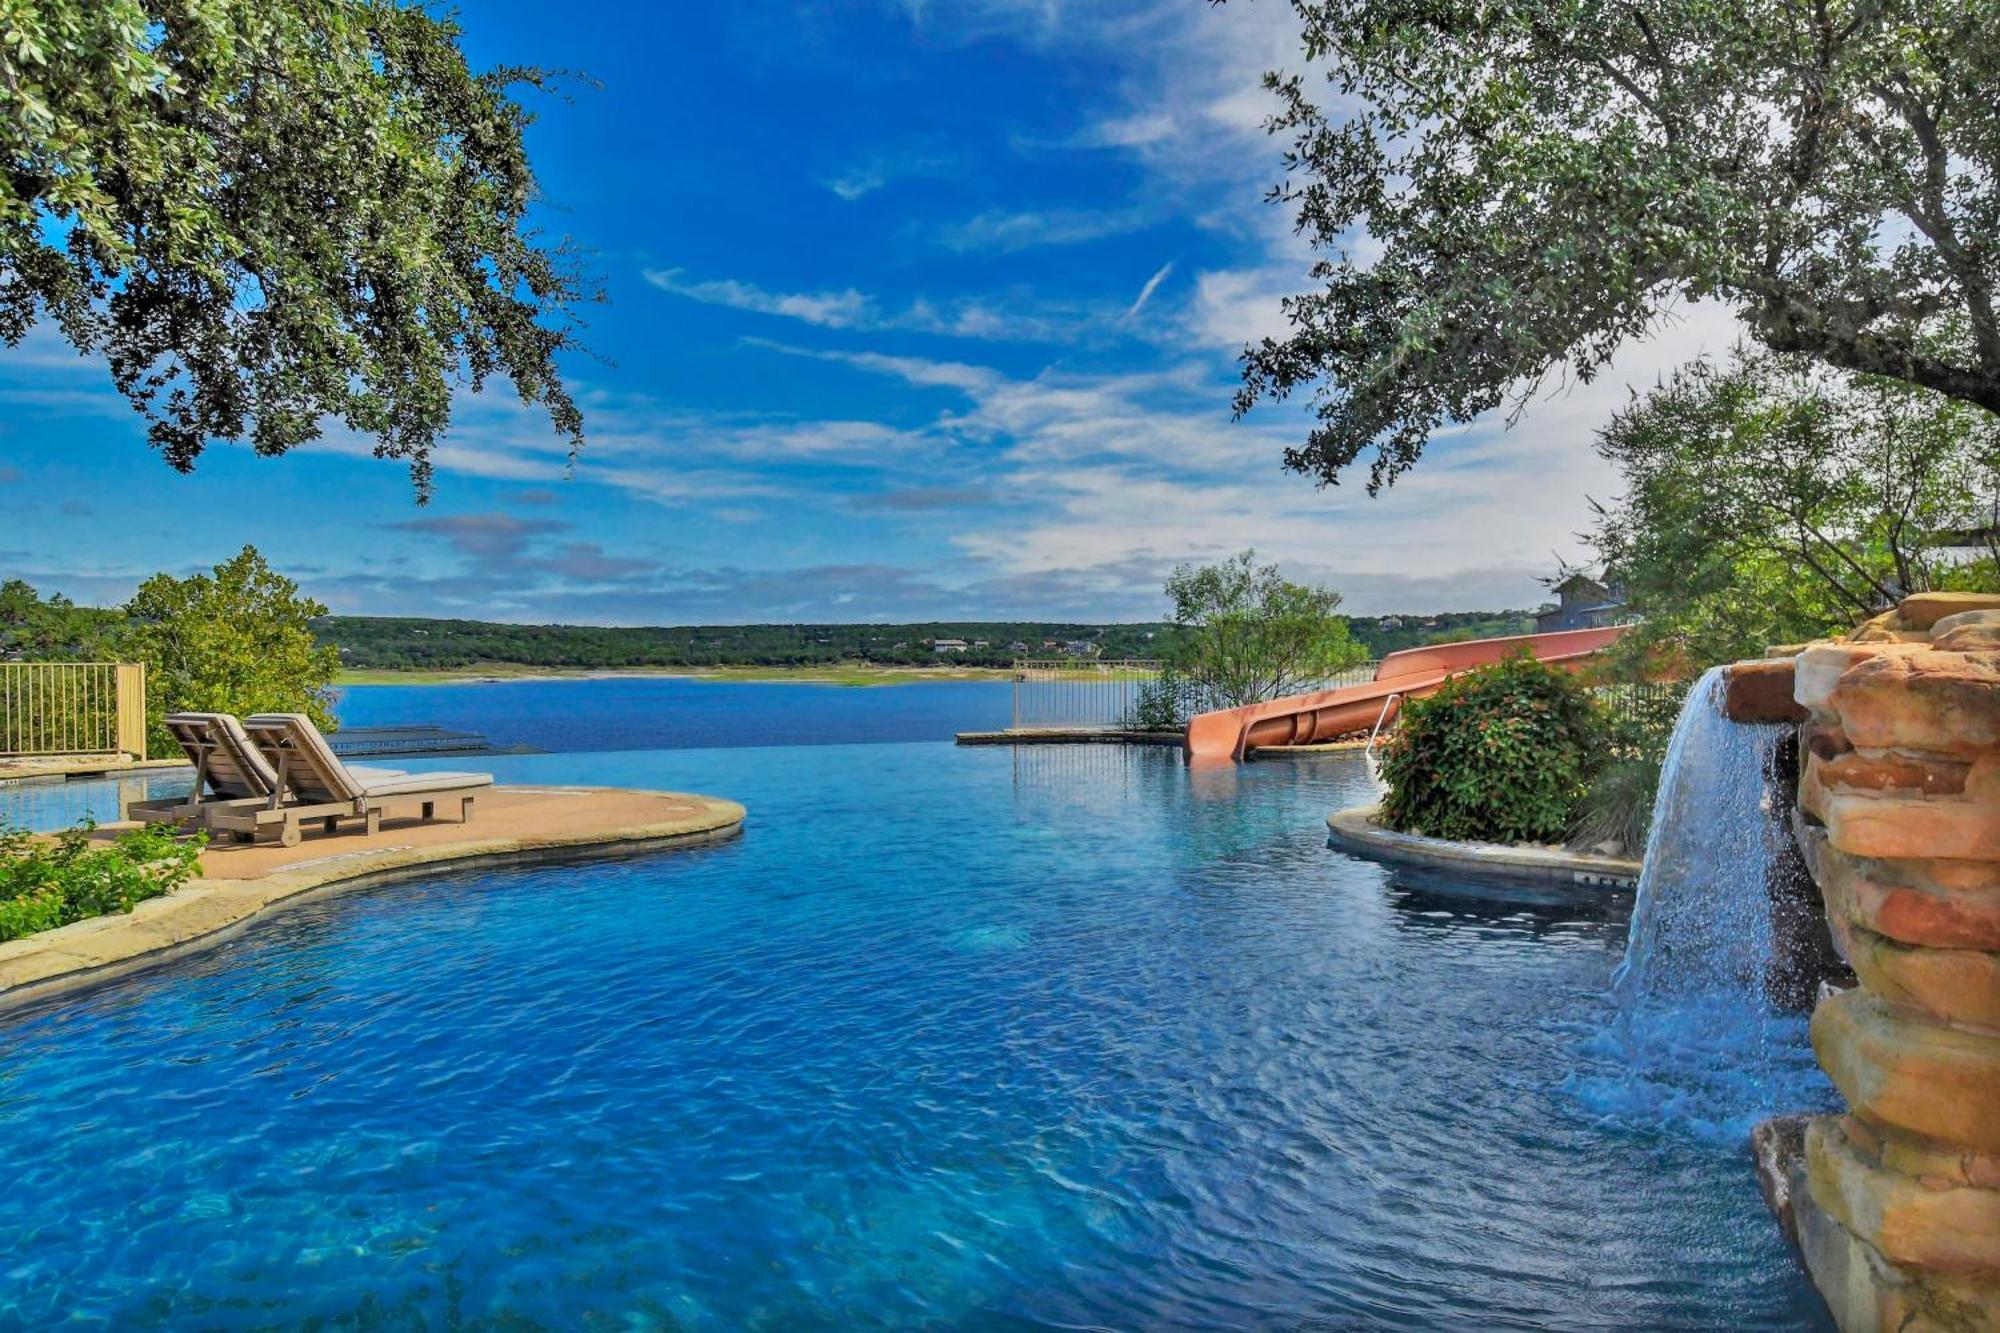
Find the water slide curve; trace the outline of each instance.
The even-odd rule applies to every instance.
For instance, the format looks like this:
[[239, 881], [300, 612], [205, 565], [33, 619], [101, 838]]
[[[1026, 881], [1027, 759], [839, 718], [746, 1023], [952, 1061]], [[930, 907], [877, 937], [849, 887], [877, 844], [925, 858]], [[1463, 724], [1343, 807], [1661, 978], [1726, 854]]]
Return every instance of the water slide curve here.
[[1188, 723], [1184, 746], [1191, 759], [1240, 759], [1251, 749], [1312, 744], [1390, 724], [1404, 701], [1434, 693], [1447, 679], [1525, 649], [1539, 660], [1572, 668], [1616, 641], [1626, 626], [1607, 627], [1467, 641], [1402, 650], [1382, 658], [1373, 681], [1199, 714]]

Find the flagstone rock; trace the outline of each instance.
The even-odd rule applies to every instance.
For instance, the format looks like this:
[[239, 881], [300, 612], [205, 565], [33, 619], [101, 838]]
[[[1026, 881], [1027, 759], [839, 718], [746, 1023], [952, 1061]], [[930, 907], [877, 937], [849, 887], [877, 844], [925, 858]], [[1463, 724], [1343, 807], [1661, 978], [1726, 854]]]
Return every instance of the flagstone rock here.
[[2000, 955], [1981, 949], [1945, 949], [1907, 945], [1872, 931], [1847, 919], [1843, 928], [1842, 953], [1867, 991], [1891, 1002], [1918, 1008], [1945, 1021], [2000, 1030]]
[[1818, 888], [1827, 932], [1859, 982], [1852, 990], [1823, 992], [1809, 1025], [1815, 1055], [1850, 1108], [1845, 1116], [1810, 1118], [1802, 1138], [1769, 1129], [1758, 1142], [1760, 1181], [1797, 1239], [1808, 1269], [1844, 1333], [1881, 1329], [2000, 1330], [2000, 595], [1952, 593], [1915, 595], [1839, 642], [1806, 645], [1792, 661], [1793, 700], [1802, 709], [1796, 806], [1789, 819], [1801, 860]]
[[1855, 857], [1823, 845], [1817, 856], [1804, 847], [1832, 920], [1838, 918], [1900, 943], [1946, 950], [1970, 949], [2000, 952], [2000, 865], [1968, 861], [1878, 860]]
[[1843, 676], [1855, 666], [1878, 657], [1899, 655], [1930, 650], [1928, 640], [1920, 643], [1860, 643], [1856, 642], [1818, 643], [1809, 646], [1796, 657], [1794, 665], [1794, 698], [1799, 705], [1818, 714], [1830, 714], [1832, 710], [1831, 694]]
[[1971, 652], [1978, 650], [2000, 648], [2000, 610], [1979, 610], [1958, 613], [1939, 620], [1931, 629], [1932, 647], [1939, 650]]
[[1795, 662], [1791, 659], [1767, 659], [1735, 663], [1725, 671], [1723, 679], [1721, 711], [1731, 721], [1750, 724], [1797, 723], [1806, 720], [1806, 710], [1794, 698]]
[[1924, 592], [1905, 597], [1898, 605], [1896, 613], [1904, 627], [1913, 630], [1929, 630], [1945, 618], [1969, 612], [2000, 610], [2000, 594], [1968, 592]]
[[1967, 767], [1963, 791], [1947, 796], [1891, 795], [1876, 791], [1858, 792], [1826, 783], [1826, 766], [1816, 759], [1809, 762], [1801, 790], [1801, 804], [1825, 824], [1832, 846], [1841, 851], [1870, 858], [2000, 860], [2000, 751]]
[[1845, 1131], [1848, 1117], [1827, 1117], [1810, 1122], [1805, 1132], [1806, 1177], [1815, 1200], [1833, 1219], [1893, 1262], [1920, 1268], [2000, 1276], [2000, 1191], [1956, 1181], [1928, 1182], [1883, 1166], [1877, 1139], [1873, 1153], [1866, 1137], [1859, 1146]]
[[2000, 1035], [1960, 1030], [1895, 1008], [1863, 987], [1834, 996], [1817, 1006], [1809, 1026], [1815, 1055], [1854, 1113], [1870, 1123], [1990, 1153], [2000, 1153], [2000, 1074]]
[[1846, 669], [1827, 696], [1827, 708], [1839, 717], [1842, 730], [1857, 749], [1878, 748], [1972, 757], [2000, 748], [2000, 652], [1953, 653], [1929, 650], [1877, 654]]

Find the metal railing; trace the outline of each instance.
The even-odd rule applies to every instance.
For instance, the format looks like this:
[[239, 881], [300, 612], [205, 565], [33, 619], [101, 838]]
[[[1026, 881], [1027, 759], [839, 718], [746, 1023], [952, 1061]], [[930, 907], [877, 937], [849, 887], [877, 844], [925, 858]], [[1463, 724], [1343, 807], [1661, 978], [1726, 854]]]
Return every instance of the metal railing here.
[[1594, 692], [1600, 703], [1616, 724], [1629, 726], [1647, 724], [1662, 725], [1669, 730], [1689, 687], [1687, 682], [1621, 683], [1595, 687]]
[[1116, 729], [1129, 725], [1142, 688], [1159, 677], [1162, 663], [1152, 659], [1038, 659], [1016, 661], [1013, 670], [1013, 725], [1016, 729], [1046, 727]]
[[0, 662], [0, 757], [127, 754], [145, 758], [145, 677], [143, 664], [95, 662]]

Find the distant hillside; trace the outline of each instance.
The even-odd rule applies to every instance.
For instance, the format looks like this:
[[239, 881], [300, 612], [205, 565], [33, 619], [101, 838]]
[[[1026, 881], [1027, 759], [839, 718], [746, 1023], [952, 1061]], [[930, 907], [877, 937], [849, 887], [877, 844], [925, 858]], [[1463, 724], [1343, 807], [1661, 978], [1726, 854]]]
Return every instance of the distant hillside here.
[[[440, 669], [495, 664], [558, 668], [805, 666], [859, 661], [893, 665], [929, 664], [944, 660], [974, 665], [1003, 666], [1022, 656], [1061, 656], [1072, 650], [1110, 658], [1155, 656], [1165, 625], [1099, 625], [1034, 622], [945, 622], [892, 625], [843, 624], [825, 625], [781, 624], [618, 628], [562, 625], [515, 625], [476, 621], [342, 616], [314, 622], [319, 638], [340, 648], [344, 666], [355, 669]], [[963, 650], [938, 651], [939, 640], [964, 642]]]
[[1534, 612], [1525, 610], [1455, 612], [1427, 615], [1388, 615], [1377, 617], [1349, 617], [1349, 628], [1352, 636], [1368, 645], [1372, 657], [1380, 657], [1391, 652], [1434, 643], [1525, 634], [1534, 632]]
[[[1163, 623], [1099, 625], [1051, 622], [934, 622], [893, 625], [862, 624], [627, 627], [507, 624], [468, 620], [334, 616], [314, 622], [318, 638], [339, 648], [344, 666], [354, 670], [447, 669], [494, 665], [576, 669], [829, 665], [845, 662], [910, 665], [950, 661], [979, 666], [1004, 666], [1021, 656], [1054, 657], [1076, 654], [1113, 658], [1151, 658], [1165, 651], [1175, 631]], [[1533, 627], [1529, 612], [1482, 612], [1350, 618], [1350, 631], [1375, 655], [1444, 638], [1470, 638], [1524, 632]], [[939, 640], [964, 642], [964, 650], [938, 651]]]

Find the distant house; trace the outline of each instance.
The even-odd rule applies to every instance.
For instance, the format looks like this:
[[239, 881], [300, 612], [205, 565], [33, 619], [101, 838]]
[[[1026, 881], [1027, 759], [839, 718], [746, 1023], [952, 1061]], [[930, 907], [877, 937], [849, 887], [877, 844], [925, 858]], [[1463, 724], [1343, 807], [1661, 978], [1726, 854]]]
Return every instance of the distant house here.
[[941, 654], [963, 654], [970, 646], [964, 639], [939, 639], [932, 642], [933, 652]]
[[1100, 650], [1098, 645], [1088, 640], [1070, 640], [1063, 645], [1064, 651], [1070, 655], [1080, 657], [1097, 655]]
[[1030, 645], [1024, 641], [1016, 640], [1009, 644], [1009, 650], [1016, 654], [1024, 654], [1030, 651]]
[[1571, 574], [1553, 588], [1560, 601], [1544, 608], [1536, 614], [1536, 632], [1543, 633], [1602, 627], [1617, 624], [1627, 619], [1622, 589], [1615, 582], [1608, 585], [1579, 572]]
[[1395, 630], [1403, 628], [1404, 622], [1400, 616], [1384, 616], [1378, 621], [1379, 628], [1386, 630]]

